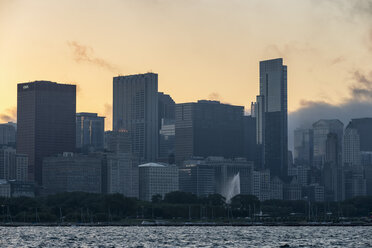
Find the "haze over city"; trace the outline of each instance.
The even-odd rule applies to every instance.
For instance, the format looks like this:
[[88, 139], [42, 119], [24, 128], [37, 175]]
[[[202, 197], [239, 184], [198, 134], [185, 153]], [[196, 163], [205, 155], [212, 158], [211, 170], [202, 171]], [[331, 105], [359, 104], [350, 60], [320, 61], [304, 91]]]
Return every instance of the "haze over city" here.
[[243, 1], [190, 1], [182, 0], [108, 1], [14, 1], [2, 0], [0, 4], [0, 117], [2, 121], [16, 120], [16, 83], [38, 80], [46, 80], [78, 84], [77, 111], [93, 111], [106, 116], [106, 129], [111, 129], [112, 101], [112, 76], [152, 71], [159, 74], [159, 90], [171, 94], [176, 102], [194, 101], [198, 99], [210, 99], [237, 105], [244, 105], [248, 113], [258, 91], [258, 72], [257, 61], [282, 56], [289, 67], [288, 74], [288, 95], [289, 129], [311, 124], [314, 120], [308, 117], [316, 113], [319, 118], [328, 117], [339, 118], [345, 123], [351, 118], [371, 114], [371, 72], [369, 65], [372, 59], [372, 5], [370, 1], [334, 1], [296, 0], [276, 1], [261, 0]]

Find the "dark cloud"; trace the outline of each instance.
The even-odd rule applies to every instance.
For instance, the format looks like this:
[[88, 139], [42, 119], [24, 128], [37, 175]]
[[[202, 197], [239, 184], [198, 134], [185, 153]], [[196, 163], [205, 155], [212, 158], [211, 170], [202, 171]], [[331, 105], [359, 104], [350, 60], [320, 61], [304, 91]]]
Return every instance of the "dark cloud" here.
[[15, 107], [11, 107], [13, 108], [9, 108], [5, 110], [5, 113], [0, 114], [0, 121], [3, 122], [16, 122], [17, 116], [17, 108]]
[[344, 99], [342, 103], [337, 105], [324, 101], [309, 101], [303, 100], [299, 109], [289, 114], [288, 118], [289, 144], [291, 150], [293, 147], [293, 131], [297, 128], [310, 128], [314, 122], [320, 119], [340, 119], [346, 126], [352, 118], [372, 117], [372, 72], [368, 75], [364, 74], [359, 71], [356, 71], [352, 74], [353, 82], [349, 88], [350, 90], [350, 96]]
[[94, 51], [91, 47], [80, 44], [75, 41], [71, 41], [67, 43], [71, 50], [73, 51], [74, 61], [78, 63], [89, 63], [108, 70], [116, 73], [120, 70], [118, 68], [107, 61], [94, 55]]

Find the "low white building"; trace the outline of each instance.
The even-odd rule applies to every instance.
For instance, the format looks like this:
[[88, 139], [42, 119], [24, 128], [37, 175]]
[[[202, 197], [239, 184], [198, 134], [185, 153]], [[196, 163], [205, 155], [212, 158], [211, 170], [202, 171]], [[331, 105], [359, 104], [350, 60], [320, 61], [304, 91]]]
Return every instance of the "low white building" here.
[[139, 194], [141, 200], [151, 201], [153, 195], [162, 195], [162, 198], [167, 193], [179, 190], [179, 183], [178, 168], [176, 165], [172, 165], [156, 163], [147, 163], [145, 164], [139, 165]]

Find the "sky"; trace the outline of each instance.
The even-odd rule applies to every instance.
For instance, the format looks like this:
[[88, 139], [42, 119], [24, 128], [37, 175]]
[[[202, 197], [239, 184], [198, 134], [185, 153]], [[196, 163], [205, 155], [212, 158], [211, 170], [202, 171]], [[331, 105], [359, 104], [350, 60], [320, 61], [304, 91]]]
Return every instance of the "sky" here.
[[246, 113], [250, 112], [250, 103], [255, 100], [259, 87], [258, 66], [260, 60], [282, 57], [288, 68], [288, 90], [289, 134], [297, 127], [307, 127], [320, 118], [340, 118], [346, 125], [350, 118], [372, 116], [372, 0], [148, 0], [32, 0], [0, 0], [0, 122], [16, 121], [16, 83], [40, 80], [77, 84], [77, 112], [96, 112], [106, 117], [106, 129], [111, 129], [112, 103], [112, 80], [113, 76], [151, 72], [159, 73], [159, 90], [169, 94], [178, 103], [209, 99], [246, 107]]

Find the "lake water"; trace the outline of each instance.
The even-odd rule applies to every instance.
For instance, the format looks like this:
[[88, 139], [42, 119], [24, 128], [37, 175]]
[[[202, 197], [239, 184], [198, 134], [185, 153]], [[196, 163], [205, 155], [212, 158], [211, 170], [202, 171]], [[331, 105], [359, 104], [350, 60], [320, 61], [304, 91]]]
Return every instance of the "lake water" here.
[[116, 247], [282, 247], [372, 247], [372, 227], [266, 227], [261, 226], [257, 227], [0, 227], [0, 234], [1, 239], [0, 247]]

